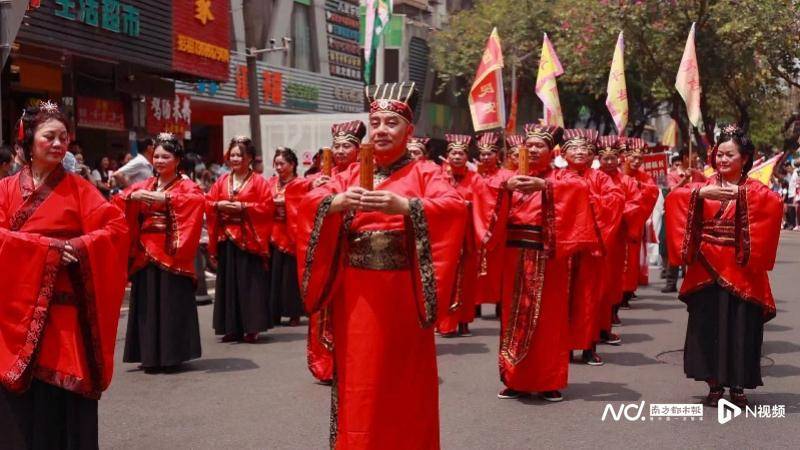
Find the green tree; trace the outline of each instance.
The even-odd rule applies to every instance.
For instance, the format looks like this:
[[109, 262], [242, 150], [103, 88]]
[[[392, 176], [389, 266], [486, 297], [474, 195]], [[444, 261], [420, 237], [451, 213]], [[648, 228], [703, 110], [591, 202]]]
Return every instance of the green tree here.
[[774, 122], [788, 85], [797, 86], [800, 73], [800, 0], [717, 0], [623, 1], [571, 0], [513, 2], [480, 0], [473, 9], [456, 14], [448, 27], [433, 38], [433, 61], [442, 81], [451, 89], [467, 90], [492, 25], [497, 25], [503, 41], [507, 67], [527, 52], [535, 52], [519, 73], [522, 85], [532, 85], [535, 81], [539, 49], [543, 31], [549, 32], [566, 72], [558, 81], [566, 123], [575, 124], [581, 107], [588, 108], [591, 123], [611, 130], [611, 121], [604, 104], [608, 72], [617, 34], [623, 30], [626, 44], [626, 75], [630, 111], [629, 134], [639, 135], [650, 119], [665, 112], [678, 120], [685, 139], [689, 129], [683, 103], [674, 88], [674, 80], [691, 23], [696, 22], [696, 42], [703, 93], [701, 100], [705, 130], [709, 135], [718, 121], [735, 121], [748, 128], [760, 144], [774, 144], [780, 141], [779, 127]]

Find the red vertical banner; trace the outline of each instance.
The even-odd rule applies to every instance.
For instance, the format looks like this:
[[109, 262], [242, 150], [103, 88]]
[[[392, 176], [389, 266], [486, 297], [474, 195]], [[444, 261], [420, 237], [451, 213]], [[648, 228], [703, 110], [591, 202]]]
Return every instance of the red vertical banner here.
[[479, 131], [497, 128], [503, 128], [505, 124], [505, 103], [502, 78], [503, 56], [498, 33], [496, 27], [490, 35], [473, 83], [469, 93], [468, 99], [474, 130]]

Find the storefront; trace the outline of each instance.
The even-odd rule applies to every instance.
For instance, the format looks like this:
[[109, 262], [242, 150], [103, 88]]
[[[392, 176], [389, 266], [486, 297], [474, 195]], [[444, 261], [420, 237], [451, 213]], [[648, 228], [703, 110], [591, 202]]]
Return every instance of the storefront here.
[[191, 97], [175, 93], [175, 79], [190, 81], [227, 79], [229, 61], [230, 5], [228, 1], [199, 2], [192, 0], [165, 2], [149, 0], [82, 1], [70, 0], [43, 0], [37, 9], [30, 12], [17, 37], [17, 45], [11, 56], [17, 75], [11, 78], [4, 90], [11, 93], [3, 101], [5, 130], [10, 130], [24, 106], [49, 98], [63, 105], [89, 162], [106, 155], [118, 157], [128, 151], [136, 151], [136, 140], [165, 130], [189, 137], [191, 118]]
[[[322, 113], [356, 113], [364, 111], [363, 82], [290, 68], [273, 66], [258, 61], [259, 103], [262, 114], [277, 113], [315, 114]], [[198, 152], [206, 156], [212, 161], [221, 161], [223, 146], [221, 125], [223, 116], [249, 114], [249, 96], [246, 61], [242, 56], [232, 55], [227, 82], [176, 83], [176, 92], [192, 96], [192, 129], [193, 145]]]

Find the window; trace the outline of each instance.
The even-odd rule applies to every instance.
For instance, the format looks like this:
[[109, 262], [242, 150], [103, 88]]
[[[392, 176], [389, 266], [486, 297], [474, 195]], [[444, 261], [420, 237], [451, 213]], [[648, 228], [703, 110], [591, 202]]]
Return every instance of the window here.
[[308, 71], [316, 71], [316, 67], [312, 42], [311, 15], [309, 6], [299, 2], [294, 2], [291, 20], [292, 45], [291, 62], [291, 67]]

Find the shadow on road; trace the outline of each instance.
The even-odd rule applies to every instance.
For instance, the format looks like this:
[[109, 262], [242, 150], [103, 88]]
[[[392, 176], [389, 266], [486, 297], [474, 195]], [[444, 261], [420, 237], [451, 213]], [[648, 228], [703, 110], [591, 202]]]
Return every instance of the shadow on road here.
[[185, 364], [185, 371], [204, 371], [207, 373], [220, 373], [241, 371], [258, 369], [260, 367], [250, 359], [238, 358], [212, 358], [210, 359], [202, 359], [190, 362]]
[[437, 356], [448, 355], [459, 355], [480, 354], [489, 353], [490, 350], [486, 344], [482, 343], [437, 343]]
[[622, 326], [650, 325], [670, 323], [670, 321], [665, 319], [657, 319], [635, 318], [622, 318]]
[[578, 400], [603, 402], [626, 401], [635, 401], [641, 399], [641, 393], [628, 388], [626, 384], [621, 383], [599, 382], [598, 381], [586, 383], [571, 383], [565, 390], [565, 401]]
[[764, 341], [762, 349], [762, 354], [766, 355], [771, 354], [783, 354], [794, 353], [800, 351], [800, 345], [791, 342], [785, 341]]
[[763, 376], [768, 377], [773, 377], [780, 378], [796, 376], [800, 375], [800, 367], [795, 366], [786, 364], [774, 364], [774, 365], [764, 368], [763, 372]]
[[651, 341], [655, 339], [649, 334], [639, 333], [621, 333], [620, 336], [622, 340], [623, 344], [632, 344]]
[[603, 352], [602, 347], [597, 350], [599, 351], [606, 363], [624, 366], [638, 366], [656, 364], [660, 364], [659, 360], [648, 357], [641, 353], [630, 352], [608, 353]]
[[656, 311], [661, 311], [677, 309], [685, 309], [685, 304], [676, 302], [664, 303], [655, 303], [635, 302], [631, 304], [633, 310], [646, 309]]
[[269, 333], [261, 336], [258, 342], [262, 344], [268, 343], [281, 342], [285, 343], [288, 342], [302, 341], [307, 339], [307, 333]]

